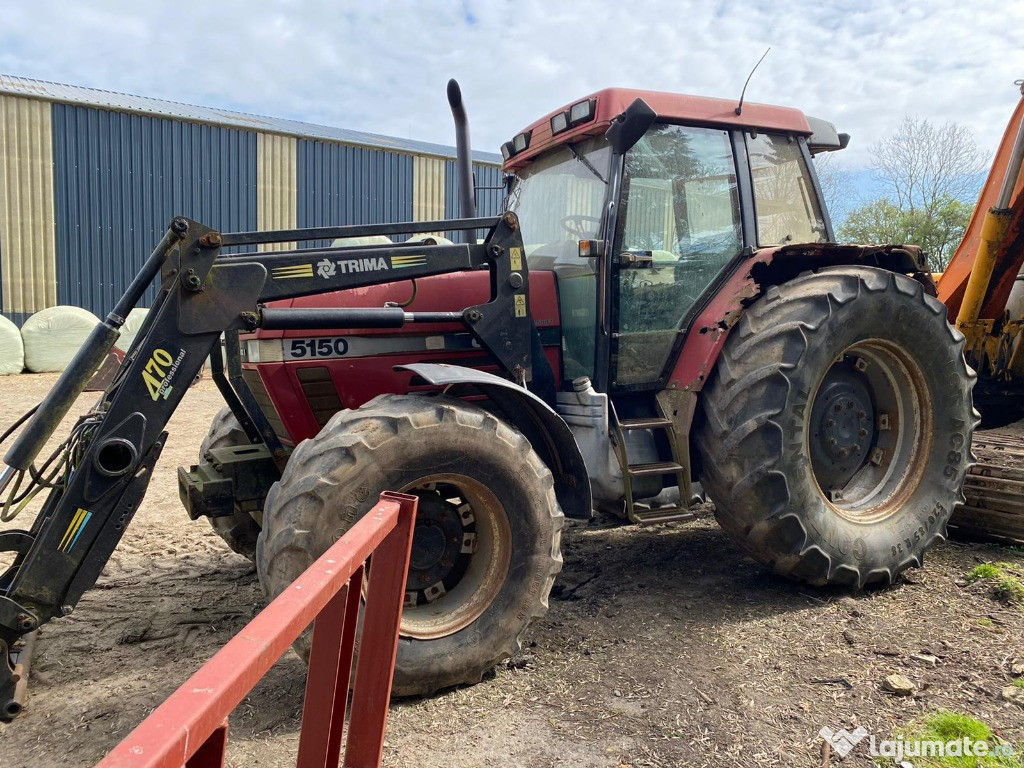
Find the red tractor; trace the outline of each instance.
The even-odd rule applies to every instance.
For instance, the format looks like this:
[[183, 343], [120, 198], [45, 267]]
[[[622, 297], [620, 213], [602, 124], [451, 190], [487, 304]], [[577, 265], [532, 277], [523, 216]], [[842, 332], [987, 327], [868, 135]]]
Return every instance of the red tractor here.
[[[385, 488], [414, 492], [421, 498], [395, 683], [397, 693], [417, 693], [474, 680], [516, 646], [530, 618], [543, 613], [559, 561], [561, 517], [589, 518], [593, 504], [641, 524], [685, 519], [699, 484], [715, 503], [719, 522], [749, 553], [778, 572], [816, 584], [890, 582], [942, 535], [970, 457], [972, 375], [962, 360], [962, 339], [950, 328], [924, 259], [914, 247], [837, 247], [814, 173], [813, 154], [846, 146], [831, 125], [789, 109], [703, 98], [609, 88], [565, 107], [531, 125], [502, 147], [509, 183], [506, 210], [518, 217], [529, 271], [529, 303], [520, 309], [532, 318], [533, 377], [526, 388], [501, 377], [501, 363], [476, 344], [462, 322], [427, 324], [415, 330], [264, 330], [242, 337], [236, 381], [249, 390], [289, 457], [277, 484], [273, 473], [229, 514], [210, 519], [234, 550], [255, 558], [267, 593], [276, 595], [359, 517]], [[488, 274], [470, 271], [301, 298], [271, 306], [295, 308], [400, 306], [414, 312], [438, 312], [479, 303], [490, 294]], [[227, 408], [212, 427], [206, 449], [250, 443]], [[215, 475], [218, 453], [204, 454], [204, 472]]]
[[[508, 183], [505, 214], [475, 219], [465, 123], [456, 87], [449, 89], [459, 129], [463, 220], [226, 235], [177, 219], [136, 283], [162, 278], [157, 306], [94, 414], [70, 439], [72, 473], [48, 479], [56, 495], [19, 546], [16, 564], [0, 580], [0, 642], [9, 646], [48, 618], [66, 613], [95, 578], [141, 499], [165, 422], [189, 379], [224, 332], [226, 367], [215, 353], [212, 373], [228, 404], [211, 428], [197, 467], [179, 470], [182, 500], [192, 517], [206, 516], [233, 549], [254, 559], [267, 595], [277, 595], [388, 490], [417, 494], [419, 507], [394, 684], [396, 694], [417, 694], [472, 681], [514, 650], [531, 619], [544, 613], [560, 560], [562, 518], [588, 519], [596, 506], [640, 524], [686, 519], [692, 499], [708, 494], [722, 526], [747, 552], [777, 572], [816, 585], [890, 583], [943, 537], [971, 459], [973, 374], [963, 360], [963, 337], [950, 327], [925, 259], [913, 246], [837, 246], [813, 167], [813, 154], [844, 148], [848, 137], [797, 110], [662, 93], [608, 89], [573, 103], [532, 124], [503, 146]], [[140, 292], [134, 285], [86, 351], [6, 457], [0, 490], [28, 472], [47, 431]], [[222, 255], [220, 248], [300, 240], [332, 244], [289, 251]]]

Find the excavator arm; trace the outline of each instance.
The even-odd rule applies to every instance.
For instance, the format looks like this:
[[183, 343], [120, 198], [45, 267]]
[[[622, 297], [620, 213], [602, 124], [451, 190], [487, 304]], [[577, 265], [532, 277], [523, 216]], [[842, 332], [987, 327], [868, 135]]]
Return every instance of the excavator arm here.
[[1020, 342], [1024, 329], [1021, 309], [1010, 302], [1011, 294], [1024, 264], [1024, 176], [1020, 173], [1024, 156], [1024, 89], [1022, 96], [1007, 126], [965, 235], [946, 269], [937, 282], [938, 297], [948, 308], [950, 321], [967, 337], [968, 358], [981, 375], [983, 385], [987, 380], [1006, 382], [1024, 380], [1024, 346]]
[[[948, 308], [950, 321], [967, 337], [966, 356], [980, 376], [974, 395], [985, 426], [1002, 426], [1024, 416], [1024, 209], [1024, 174], [1020, 173], [1024, 156], [1024, 87], [1022, 96], [1007, 126], [963, 240], [937, 284], [938, 296]], [[964, 535], [1016, 544], [1024, 543], [1024, 445], [1019, 430], [992, 429], [976, 432], [973, 449], [977, 461], [964, 482], [965, 504], [955, 511], [949, 525]]]

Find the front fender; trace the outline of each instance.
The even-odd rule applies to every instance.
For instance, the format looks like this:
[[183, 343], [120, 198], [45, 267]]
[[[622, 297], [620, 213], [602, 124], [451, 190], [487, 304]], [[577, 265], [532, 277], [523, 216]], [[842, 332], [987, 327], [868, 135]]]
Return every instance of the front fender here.
[[524, 435], [552, 473], [556, 496], [564, 515], [569, 518], [589, 520], [592, 515], [592, 500], [589, 478], [582, 455], [569, 428], [558, 414], [539, 397], [512, 382], [489, 373], [465, 367], [442, 364], [419, 363], [399, 366], [395, 369], [410, 371], [435, 386], [469, 385], [477, 389], [497, 406], [505, 420]]

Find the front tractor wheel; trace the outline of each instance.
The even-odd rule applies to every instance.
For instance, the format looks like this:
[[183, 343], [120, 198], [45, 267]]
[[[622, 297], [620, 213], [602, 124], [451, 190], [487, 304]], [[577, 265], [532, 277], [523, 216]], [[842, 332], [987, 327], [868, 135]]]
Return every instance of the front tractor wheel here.
[[[376, 503], [381, 491], [392, 490], [418, 495], [419, 499], [393, 687], [395, 695], [427, 694], [444, 687], [479, 681], [486, 671], [520, 649], [520, 637], [532, 619], [546, 613], [548, 594], [561, 565], [560, 544], [563, 517], [555, 498], [552, 475], [522, 435], [483, 409], [447, 396], [425, 397], [383, 395], [358, 409], [336, 413], [316, 438], [302, 442], [291, 456], [280, 481], [268, 495], [257, 551], [257, 569], [268, 598], [274, 598]], [[296, 642], [296, 652], [308, 660], [309, 633]]]
[[[255, 560], [255, 550], [260, 529], [259, 525], [249, 512], [239, 507], [236, 501], [233, 514], [225, 517], [212, 517], [208, 519], [213, 529], [233, 551], [251, 560]], [[241, 425], [228, 407], [224, 407], [215, 417], [201, 445], [199, 456], [199, 462], [207, 461], [207, 453], [210, 449], [234, 447], [250, 445], [250, 441]]]
[[814, 584], [839, 583], [860, 587], [872, 582], [890, 583], [906, 568], [921, 564], [926, 550], [945, 535], [947, 519], [963, 498], [960, 489], [971, 459], [970, 442], [976, 419], [970, 399], [975, 376], [963, 360], [963, 337], [947, 325], [945, 308], [908, 277], [866, 267], [839, 267], [808, 274], [773, 289], [751, 306], [727, 341], [705, 393], [696, 439], [701, 455], [702, 483], [715, 503], [718, 522], [756, 558], [782, 574]]

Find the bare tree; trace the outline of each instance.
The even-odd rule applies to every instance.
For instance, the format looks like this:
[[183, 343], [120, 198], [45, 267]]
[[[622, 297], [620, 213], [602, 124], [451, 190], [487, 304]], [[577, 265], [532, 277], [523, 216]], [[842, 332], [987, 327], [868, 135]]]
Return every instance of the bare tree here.
[[873, 172], [883, 191], [881, 195], [851, 210], [837, 233], [842, 241], [883, 243], [892, 242], [919, 245], [929, 255], [933, 269], [944, 269], [964, 234], [989, 158], [979, 150], [972, 134], [965, 126], [950, 121], [936, 128], [930, 121], [907, 116], [902, 122], [896, 134], [871, 146]]
[[827, 210], [834, 225], [844, 221], [856, 201], [856, 194], [849, 177], [849, 172], [840, 166], [833, 152], [818, 153], [813, 157], [816, 173]]
[[871, 151], [873, 158], [872, 167], [878, 180], [886, 190], [886, 197], [904, 212], [921, 212], [930, 217], [949, 199], [971, 204], [978, 190], [980, 176], [986, 169], [988, 157], [979, 150], [972, 134], [965, 126], [950, 121], [937, 127], [928, 120], [906, 116], [894, 135], [873, 145]]

